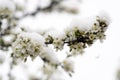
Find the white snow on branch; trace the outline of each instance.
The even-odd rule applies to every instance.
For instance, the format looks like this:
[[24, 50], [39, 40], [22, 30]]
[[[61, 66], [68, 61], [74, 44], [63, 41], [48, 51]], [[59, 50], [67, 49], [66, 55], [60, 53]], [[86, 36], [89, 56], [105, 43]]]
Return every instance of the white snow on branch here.
[[101, 20], [106, 22], [106, 24], [109, 24], [111, 22], [109, 16], [106, 12], [103, 11], [101, 12], [96, 16], [88, 17], [75, 18], [72, 20], [70, 25], [68, 25], [70, 26], [66, 28], [67, 31], [71, 30], [72, 29], [73, 30], [76, 26], [79, 30], [83, 31], [86, 31], [91, 29], [96, 21], [97, 17]]
[[48, 47], [43, 47], [42, 51], [40, 55], [40, 57], [45, 58], [50, 62], [48, 63], [55, 64], [59, 64], [58, 58], [57, 57], [52, 48]]
[[112, 22], [110, 16], [109, 18], [109, 14], [104, 11], [100, 11], [98, 15], [99, 18], [107, 23], [107, 25], [111, 23]]

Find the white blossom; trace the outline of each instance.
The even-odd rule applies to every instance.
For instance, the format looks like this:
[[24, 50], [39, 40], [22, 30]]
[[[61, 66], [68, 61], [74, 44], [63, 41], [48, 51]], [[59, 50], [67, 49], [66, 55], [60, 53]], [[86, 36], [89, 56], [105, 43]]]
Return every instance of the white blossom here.
[[54, 40], [53, 44], [55, 49], [58, 50], [62, 50], [64, 45], [64, 43], [61, 39], [57, 39], [55, 40]]
[[46, 42], [48, 42], [52, 40], [53, 42], [54, 48], [57, 50], [55, 51], [62, 50], [64, 46], [64, 42], [63, 39], [64, 41], [66, 34], [65, 36], [65, 32], [57, 31], [49, 31], [45, 34]]
[[21, 57], [19, 58], [24, 59], [28, 57], [29, 56], [33, 59], [37, 56], [39, 55], [42, 50], [42, 47], [45, 46], [44, 42], [44, 38], [40, 35], [36, 33], [22, 33], [20, 34], [19, 34], [16, 40], [12, 45], [13, 52], [15, 57]]

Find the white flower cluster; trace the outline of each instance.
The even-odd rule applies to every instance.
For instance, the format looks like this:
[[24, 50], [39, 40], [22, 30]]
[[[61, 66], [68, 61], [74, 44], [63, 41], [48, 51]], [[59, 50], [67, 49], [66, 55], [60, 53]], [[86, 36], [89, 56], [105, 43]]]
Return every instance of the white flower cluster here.
[[39, 52], [43, 50], [41, 50], [43, 45], [44, 46], [45, 46], [44, 43], [44, 38], [36, 33], [22, 33], [18, 35], [16, 40], [12, 45], [13, 53], [15, 57], [20, 57], [18, 58], [24, 59], [28, 57], [29, 56], [33, 59], [41, 53]]
[[53, 43], [54, 46], [56, 50], [62, 50], [64, 45], [64, 43], [60, 38], [59, 40], [58, 38], [54, 40]]
[[13, 53], [13, 57], [20, 58], [23, 60], [26, 60], [29, 55], [32, 59], [33, 61], [37, 56], [41, 57], [44, 62], [47, 62], [53, 64], [57, 64], [59, 63], [55, 54], [50, 47], [46, 47], [44, 38], [39, 34], [35, 33], [24, 33], [26, 32], [19, 34], [16, 40], [12, 45]]
[[45, 36], [45, 40], [46, 44], [53, 44], [53, 45], [56, 50], [56, 51], [61, 50], [62, 50], [64, 46], [64, 42], [65, 34], [64, 32], [54, 31], [50, 32], [52, 31], [50, 31], [46, 33]]
[[9, 0], [0, 0], [0, 18], [4, 18], [12, 16], [15, 9], [15, 6], [13, 2]]
[[66, 32], [66, 36], [67, 38], [65, 39], [65, 43], [67, 43], [70, 48], [70, 51], [73, 51], [74, 54], [78, 52], [75, 51], [78, 51], [80, 53], [85, 52], [82, 50], [88, 46], [91, 46], [94, 42], [94, 41], [98, 40], [103, 41], [104, 38], [105, 40], [105, 34], [104, 34], [110, 22], [109, 19], [109, 17], [103, 14], [101, 15], [100, 15], [96, 17], [92, 18], [91, 22], [87, 21], [89, 22], [84, 22], [80, 20], [79, 19], [76, 23], [76, 20], [73, 21], [70, 28], [68, 29], [67, 27]]

